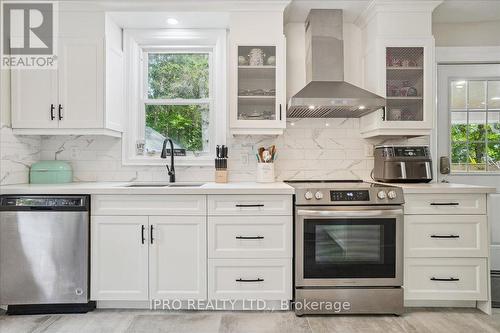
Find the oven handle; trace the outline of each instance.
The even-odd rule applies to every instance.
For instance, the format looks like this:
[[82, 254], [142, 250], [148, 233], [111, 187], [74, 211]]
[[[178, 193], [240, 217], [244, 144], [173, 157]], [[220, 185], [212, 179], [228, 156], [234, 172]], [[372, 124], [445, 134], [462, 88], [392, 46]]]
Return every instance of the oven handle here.
[[340, 217], [338, 218], [347, 217], [376, 217], [390, 215], [403, 215], [403, 209], [389, 209], [387, 210], [378, 210], [356, 211], [329, 210], [298, 210], [297, 214], [300, 216], [326, 217]]

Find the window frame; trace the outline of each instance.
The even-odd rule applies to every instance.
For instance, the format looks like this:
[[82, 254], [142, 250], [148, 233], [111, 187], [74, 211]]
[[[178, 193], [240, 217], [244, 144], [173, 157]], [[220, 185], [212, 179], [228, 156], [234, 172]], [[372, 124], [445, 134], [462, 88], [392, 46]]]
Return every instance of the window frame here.
[[[145, 108], [147, 104], [166, 105], [208, 104], [210, 109], [209, 122], [209, 136], [208, 151], [200, 154], [195, 154], [187, 152], [187, 156], [176, 156], [176, 165], [185, 166], [211, 166], [215, 157], [215, 146], [226, 144], [227, 112], [227, 98], [226, 87], [227, 81], [226, 42], [227, 38], [226, 30], [218, 29], [172, 29], [150, 30], [131, 30], [124, 30], [125, 70], [127, 117], [122, 138], [122, 165], [145, 165], [154, 166], [165, 165], [166, 161], [160, 158], [159, 154], [149, 155], [145, 152], [142, 156], [136, 154], [136, 143], [144, 142], [145, 122]], [[149, 99], [147, 95], [148, 85], [147, 78], [148, 68], [147, 53], [209, 53], [209, 99]]]
[[[448, 97], [447, 95], [448, 103], [448, 137], [449, 135], [448, 153], [450, 157], [450, 175], [496, 175], [500, 174], [500, 170], [488, 170], [488, 161], [485, 162], [485, 170], [477, 171], [470, 171], [469, 167], [469, 163], [466, 164], [467, 168], [466, 170], [461, 170], [453, 171], [452, 155], [454, 143], [462, 143], [466, 145], [467, 149], [467, 154], [469, 154], [469, 143], [480, 143], [485, 145], [486, 155], [489, 143], [487, 130], [485, 133], [484, 141], [469, 141], [469, 117], [470, 113], [479, 112], [485, 112], [485, 125], [488, 125], [489, 113], [500, 113], [500, 109], [490, 109], [489, 106], [488, 85], [490, 81], [500, 81], [500, 77], [452, 77], [448, 79]], [[484, 89], [484, 96], [486, 104], [484, 109], [469, 108], [469, 82], [472, 81], [486, 82]], [[465, 142], [453, 141], [452, 136], [452, 114], [455, 112], [465, 112], [467, 121], [466, 124], [467, 135]], [[464, 81], [466, 89], [465, 101], [466, 105], [464, 109], [451, 108], [451, 87], [452, 83], [457, 82]]]

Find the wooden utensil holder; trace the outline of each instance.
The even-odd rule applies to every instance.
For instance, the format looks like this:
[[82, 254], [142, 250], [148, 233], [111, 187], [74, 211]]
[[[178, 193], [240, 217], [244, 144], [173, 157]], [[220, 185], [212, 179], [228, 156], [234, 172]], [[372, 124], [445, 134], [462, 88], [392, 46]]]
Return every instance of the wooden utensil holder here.
[[215, 173], [215, 182], [218, 183], [227, 183], [228, 181], [228, 171], [226, 170], [216, 170]]

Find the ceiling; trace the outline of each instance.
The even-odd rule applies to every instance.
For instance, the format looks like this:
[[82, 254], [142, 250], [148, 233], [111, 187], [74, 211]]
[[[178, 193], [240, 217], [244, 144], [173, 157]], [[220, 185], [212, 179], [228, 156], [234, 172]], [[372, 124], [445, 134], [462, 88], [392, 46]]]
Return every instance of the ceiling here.
[[433, 11], [433, 23], [453, 23], [470, 22], [495, 21], [500, 21], [500, 0], [446, 0]]

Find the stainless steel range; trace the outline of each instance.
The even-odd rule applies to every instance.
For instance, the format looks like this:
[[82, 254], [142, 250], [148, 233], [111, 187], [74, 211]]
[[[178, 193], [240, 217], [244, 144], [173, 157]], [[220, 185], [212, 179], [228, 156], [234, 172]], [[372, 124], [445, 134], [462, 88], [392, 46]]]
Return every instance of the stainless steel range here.
[[403, 191], [398, 187], [355, 181], [286, 181], [296, 189], [295, 202], [295, 310], [297, 315], [312, 313], [350, 314], [359, 313], [386, 313], [399, 314], [403, 312], [403, 207]]

